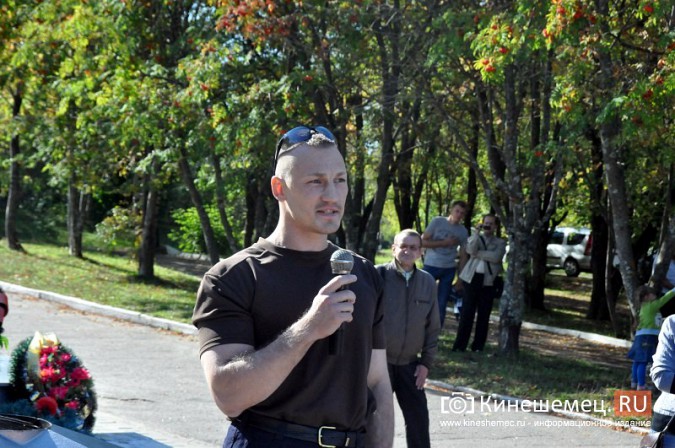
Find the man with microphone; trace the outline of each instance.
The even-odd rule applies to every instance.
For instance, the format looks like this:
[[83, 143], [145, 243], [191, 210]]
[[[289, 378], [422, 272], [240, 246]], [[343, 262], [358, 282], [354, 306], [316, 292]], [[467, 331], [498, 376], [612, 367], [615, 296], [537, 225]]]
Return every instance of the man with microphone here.
[[[350, 274], [332, 274], [331, 255], [339, 249], [328, 241], [327, 236], [339, 229], [348, 190], [346, 167], [333, 134], [324, 127], [299, 126], [284, 134], [277, 145], [271, 189], [279, 207], [279, 220], [272, 234], [216, 265], [204, 275], [192, 319], [199, 333], [201, 362], [215, 403], [232, 422], [223, 446], [248, 448], [283, 446], [391, 447], [393, 443], [393, 403], [387, 368], [380, 278], [371, 263], [355, 255]], [[331, 337], [340, 327], [340, 351], [330, 351]]]

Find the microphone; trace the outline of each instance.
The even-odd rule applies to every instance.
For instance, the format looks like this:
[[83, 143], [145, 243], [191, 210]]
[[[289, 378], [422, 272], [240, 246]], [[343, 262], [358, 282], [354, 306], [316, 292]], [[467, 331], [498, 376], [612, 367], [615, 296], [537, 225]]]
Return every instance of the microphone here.
[[[330, 260], [332, 275], [343, 275], [350, 274], [353, 267], [354, 261], [352, 254], [348, 251], [343, 249], [340, 249], [332, 253]], [[340, 355], [343, 353], [344, 327], [344, 321], [337, 330], [333, 334], [329, 336], [329, 355]], [[347, 286], [343, 286], [339, 290], [347, 289]]]

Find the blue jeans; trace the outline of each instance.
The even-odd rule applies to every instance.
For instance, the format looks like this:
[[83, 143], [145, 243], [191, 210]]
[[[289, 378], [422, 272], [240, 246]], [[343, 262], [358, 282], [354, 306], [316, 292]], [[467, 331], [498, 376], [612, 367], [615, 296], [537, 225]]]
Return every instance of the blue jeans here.
[[446, 309], [455, 275], [456, 271], [456, 267], [446, 268], [442, 268], [426, 265], [424, 265], [423, 269], [434, 277], [434, 279], [438, 280], [438, 287], [437, 294], [439, 309], [441, 329], [444, 323], [446, 313]]
[[267, 432], [248, 426], [244, 426], [240, 428], [230, 425], [228, 432], [223, 444], [223, 448], [269, 448], [273, 447], [278, 448], [316, 448], [319, 444], [310, 442], [298, 440]]
[[641, 387], [645, 387], [646, 383], [646, 372], [647, 362], [642, 362], [634, 361], [632, 365], [632, 382], [636, 383], [636, 385]]

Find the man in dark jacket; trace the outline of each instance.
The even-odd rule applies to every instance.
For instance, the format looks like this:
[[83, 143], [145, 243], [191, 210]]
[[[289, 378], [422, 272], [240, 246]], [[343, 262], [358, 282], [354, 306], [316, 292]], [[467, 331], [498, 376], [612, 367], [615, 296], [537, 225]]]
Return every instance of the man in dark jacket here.
[[430, 447], [429, 422], [426, 396], [424, 390], [425, 382], [437, 351], [437, 341], [440, 330], [440, 323], [435, 280], [430, 274], [417, 268], [415, 263], [421, 256], [421, 236], [415, 230], [407, 229], [396, 235], [392, 248], [394, 259], [390, 263], [376, 266], [385, 281], [383, 293], [385, 330], [387, 341], [387, 362], [392, 389], [396, 396], [405, 420], [407, 447]]

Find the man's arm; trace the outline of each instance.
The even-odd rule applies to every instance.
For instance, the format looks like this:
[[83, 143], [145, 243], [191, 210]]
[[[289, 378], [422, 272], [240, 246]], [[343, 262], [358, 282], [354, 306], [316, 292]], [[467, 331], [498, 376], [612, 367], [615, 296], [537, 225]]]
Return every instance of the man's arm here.
[[422, 247], [426, 248], [430, 248], [449, 247], [459, 244], [459, 239], [453, 236], [450, 236], [444, 239], [438, 240], [432, 239], [432, 234], [425, 232], [422, 235]]
[[[415, 375], [416, 379], [416, 384], [419, 389], [422, 389], [438, 350], [438, 338], [441, 330], [437, 298], [435, 287], [435, 282], [431, 282], [429, 287], [432, 306], [427, 315], [425, 326], [424, 344], [421, 350], [420, 363], [417, 367]], [[424, 366], [424, 371], [419, 368]]]
[[653, 363], [650, 373], [652, 379], [656, 387], [662, 391], [673, 394], [675, 390], [673, 378], [675, 377], [675, 317], [671, 316], [664, 321], [658, 338], [659, 340], [656, 351], [653, 357]]
[[304, 356], [314, 342], [332, 335], [342, 323], [351, 321], [355, 296], [351, 290], [338, 291], [342, 286], [352, 283], [357, 279], [355, 275], [345, 275], [334, 278], [321, 289], [307, 312], [269, 345], [255, 352], [249, 344], [224, 344], [205, 351], [200, 358], [205, 376], [215, 402], [224, 414], [230, 417], [236, 417], [250, 407], [266, 399], [275, 391]]
[[372, 353], [367, 382], [374, 396], [376, 402], [377, 408], [373, 415], [370, 416], [367, 428], [367, 441], [366, 446], [377, 448], [390, 448], [393, 446], [394, 428], [394, 419], [393, 396], [390, 383], [386, 358], [386, 350], [382, 349], [374, 349]]

